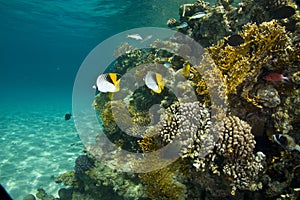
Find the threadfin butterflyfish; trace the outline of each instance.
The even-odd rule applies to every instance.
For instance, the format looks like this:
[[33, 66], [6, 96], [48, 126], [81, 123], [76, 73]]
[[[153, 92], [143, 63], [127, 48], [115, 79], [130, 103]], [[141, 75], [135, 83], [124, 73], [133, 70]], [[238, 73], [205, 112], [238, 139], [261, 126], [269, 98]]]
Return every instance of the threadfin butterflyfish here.
[[161, 74], [151, 71], [148, 71], [144, 79], [146, 86], [154, 92], [157, 93], [161, 93], [164, 87], [164, 82]]
[[109, 92], [118, 92], [120, 89], [120, 80], [117, 73], [106, 73], [108, 74], [103, 74], [99, 75], [96, 81], [96, 85], [93, 86], [93, 88], [98, 90], [99, 91], [104, 93]]

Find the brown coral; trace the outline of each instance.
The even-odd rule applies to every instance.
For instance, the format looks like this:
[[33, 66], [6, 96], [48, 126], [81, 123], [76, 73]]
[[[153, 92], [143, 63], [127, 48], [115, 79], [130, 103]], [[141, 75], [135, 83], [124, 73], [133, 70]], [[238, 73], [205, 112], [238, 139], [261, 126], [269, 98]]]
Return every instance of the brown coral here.
[[166, 200], [170, 199], [179, 200], [184, 200], [186, 196], [186, 186], [177, 180], [175, 178], [180, 176], [181, 172], [182, 165], [183, 164], [178, 161], [174, 163], [173, 163], [169, 166], [161, 169], [149, 172], [144, 174], [140, 174], [140, 176], [141, 180], [145, 183], [146, 187], [146, 193], [148, 197], [154, 200]]
[[224, 126], [222, 131], [219, 135], [219, 140], [216, 146], [217, 146], [217, 153], [231, 160], [239, 159], [248, 157], [252, 153], [256, 143], [254, 139], [254, 135], [251, 133], [251, 129], [250, 125], [236, 117], [237, 116], [229, 116], [225, 118], [225, 121]]
[[255, 95], [251, 93], [254, 85], [257, 81], [262, 72], [262, 68], [272, 71], [277, 70], [281, 71], [292, 62], [291, 54], [293, 50], [290, 35], [286, 32], [284, 27], [279, 25], [277, 21], [274, 20], [269, 22], [265, 22], [258, 26], [255, 24], [248, 24], [243, 27], [243, 31], [238, 34], [246, 41], [238, 47], [233, 47], [226, 44], [225, 40], [220, 41], [217, 45], [207, 48], [210, 54], [217, 66], [222, 72], [222, 78], [225, 84], [227, 94], [233, 94], [240, 93], [243, 98], [254, 105], [261, 107], [258, 103]]

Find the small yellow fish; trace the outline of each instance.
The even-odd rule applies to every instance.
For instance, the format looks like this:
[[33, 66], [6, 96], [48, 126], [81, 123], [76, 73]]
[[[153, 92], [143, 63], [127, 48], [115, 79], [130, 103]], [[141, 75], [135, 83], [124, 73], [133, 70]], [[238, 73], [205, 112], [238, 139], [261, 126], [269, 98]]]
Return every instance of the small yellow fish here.
[[154, 92], [157, 93], [161, 93], [164, 88], [164, 82], [161, 74], [151, 71], [148, 71], [144, 79], [146, 86]]
[[189, 78], [190, 74], [191, 67], [189, 63], [184, 63], [183, 66], [183, 70], [182, 70], [184, 77]]
[[99, 91], [104, 93], [109, 92], [118, 92], [120, 89], [120, 79], [118, 79], [118, 74], [116, 73], [108, 73], [106, 74], [102, 74], [98, 76], [96, 81], [96, 85], [93, 86], [93, 88], [98, 90]]

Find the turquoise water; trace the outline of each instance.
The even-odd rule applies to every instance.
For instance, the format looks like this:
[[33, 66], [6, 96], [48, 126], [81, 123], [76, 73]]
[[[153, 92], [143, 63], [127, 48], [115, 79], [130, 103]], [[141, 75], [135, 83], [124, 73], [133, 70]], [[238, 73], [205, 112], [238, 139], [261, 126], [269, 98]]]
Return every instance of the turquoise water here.
[[54, 183], [53, 178], [59, 174], [73, 170], [75, 159], [82, 153], [83, 147], [76, 131], [73, 120], [65, 121], [63, 116], [68, 112], [72, 112], [72, 92], [73, 84], [77, 71], [85, 57], [94, 47], [107, 38], [119, 32], [134, 28], [147, 26], [166, 27], [167, 19], [178, 16], [178, 8], [180, 4], [194, 2], [189, 0], [166, 0], [162, 1], [156, 0], [96, 0], [86, 1], [82, 0], [66, 1], [57, 0], [53, 1], [47, 0], [42, 1], [34, 0], [0, 0], [0, 22], [1, 26], [0, 37], [1, 52], [0, 57], [0, 144], [1, 148], [0, 159], [0, 181], [9, 192], [14, 199], [22, 199], [26, 194], [31, 193], [35, 194], [38, 187], [46, 188], [47, 192], [56, 196], [59, 185]]

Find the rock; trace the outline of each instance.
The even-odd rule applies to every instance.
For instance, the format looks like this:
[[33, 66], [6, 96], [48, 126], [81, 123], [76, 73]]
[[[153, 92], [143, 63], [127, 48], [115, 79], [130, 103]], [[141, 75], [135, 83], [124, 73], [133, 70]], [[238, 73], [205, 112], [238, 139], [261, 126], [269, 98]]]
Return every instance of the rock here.
[[60, 198], [60, 200], [71, 200], [72, 198], [73, 189], [69, 188], [71, 189], [61, 188], [58, 192], [58, 194]]
[[23, 199], [24, 200], [36, 200], [35, 196], [31, 194], [26, 195]]

